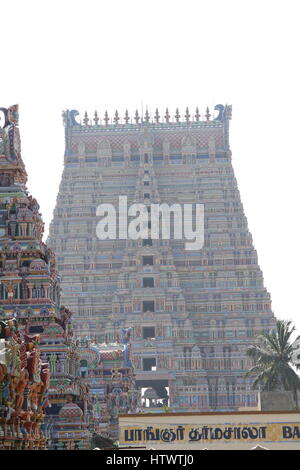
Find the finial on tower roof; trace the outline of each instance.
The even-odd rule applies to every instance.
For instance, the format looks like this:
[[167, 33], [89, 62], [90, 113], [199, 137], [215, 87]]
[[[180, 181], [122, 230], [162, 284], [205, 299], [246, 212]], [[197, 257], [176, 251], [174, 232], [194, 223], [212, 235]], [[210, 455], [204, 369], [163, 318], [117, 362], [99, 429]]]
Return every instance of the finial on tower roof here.
[[85, 126], [88, 126], [89, 120], [88, 115], [86, 110], [85, 112], [83, 122]]
[[126, 124], [128, 124], [129, 120], [130, 120], [128, 111], [126, 108], [125, 115], [124, 119]]
[[179, 122], [180, 117], [179, 110], [177, 107], [176, 110], [175, 116], [176, 122]]
[[138, 110], [136, 110], [134, 119], [135, 119], [136, 124], [140, 123], [139, 122], [140, 116], [139, 118]]
[[187, 106], [186, 111], [185, 118], [187, 123], [189, 123], [190, 119], [190, 116], [189, 109]]
[[95, 111], [93, 121], [94, 119], [95, 125], [98, 125], [99, 119], [97, 112], [98, 111]]
[[170, 119], [170, 115], [168, 109], [169, 108], [166, 108], [166, 112], [165, 117], [166, 122], [169, 123]]
[[113, 120], [115, 125], [118, 125], [118, 122], [120, 118], [119, 117], [118, 112], [116, 109], [114, 118]]
[[195, 116], [196, 122], [199, 122], [200, 118], [199, 109], [197, 106]]
[[106, 126], [107, 126], [109, 121], [108, 113], [109, 112], [105, 111], [105, 115], [104, 120]]
[[146, 123], [148, 123], [150, 119], [150, 115], [149, 114], [148, 109], [146, 109], [145, 115], [145, 119], [144, 117]]
[[209, 111], [209, 109], [207, 106], [206, 110], [206, 114], [205, 115], [207, 122], [211, 119], [210, 118], [211, 115]]
[[156, 123], [159, 123], [160, 116], [159, 113], [158, 108], [156, 108], [155, 115], [155, 119]]

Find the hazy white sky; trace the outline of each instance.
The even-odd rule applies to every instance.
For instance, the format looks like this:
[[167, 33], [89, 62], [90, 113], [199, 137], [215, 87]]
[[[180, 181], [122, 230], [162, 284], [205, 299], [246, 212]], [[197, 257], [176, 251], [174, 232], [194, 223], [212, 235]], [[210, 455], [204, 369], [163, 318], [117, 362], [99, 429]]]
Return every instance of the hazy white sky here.
[[198, 105], [202, 111], [219, 103], [233, 104], [233, 117], [230, 134], [233, 163], [250, 229], [257, 250], [267, 289], [271, 292], [276, 317], [294, 320], [300, 334], [300, 320], [298, 298], [300, 288], [299, 223], [299, 129], [300, 125], [299, 70], [299, 1], [239, 0], [156, 0], [62, 1], [6, 0], [0, 4], [1, 42], [0, 108], [19, 103], [22, 153], [29, 175], [28, 189], [39, 202], [46, 225], [46, 234], [52, 216], [63, 166], [64, 138], [61, 116], [63, 108], [86, 110], [91, 114], [97, 109], [101, 118], [107, 108], [111, 116], [117, 107], [122, 116], [127, 107], [132, 116], [136, 108], [141, 109], [141, 101], [150, 111], [158, 107], [162, 113], [167, 106], [173, 114], [177, 105], [182, 111], [189, 105], [191, 112]]

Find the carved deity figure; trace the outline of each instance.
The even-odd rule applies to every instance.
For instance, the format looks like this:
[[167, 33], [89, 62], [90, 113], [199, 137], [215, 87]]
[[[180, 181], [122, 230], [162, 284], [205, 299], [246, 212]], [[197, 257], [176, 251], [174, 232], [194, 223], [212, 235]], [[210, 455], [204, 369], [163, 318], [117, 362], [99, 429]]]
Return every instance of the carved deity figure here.
[[30, 402], [30, 406], [32, 410], [38, 410], [39, 400], [41, 392], [42, 383], [33, 383], [30, 388], [29, 397]]
[[15, 402], [15, 407], [16, 411], [21, 409], [24, 401], [24, 393], [29, 381], [29, 374], [27, 370], [28, 369], [23, 369], [16, 385], [15, 390], [16, 397]]
[[10, 390], [9, 385], [7, 372], [7, 368], [5, 364], [0, 364], [0, 405], [4, 405], [5, 404], [9, 401], [10, 397]]
[[7, 109], [5, 108], [0, 108], [4, 115], [5, 120], [1, 130], [0, 139], [0, 154], [4, 155], [10, 163], [17, 164], [20, 157], [20, 140], [19, 131], [17, 127], [18, 125], [19, 114], [18, 111], [18, 105], [13, 105]]
[[9, 301], [10, 301], [14, 298], [15, 292], [15, 286], [12, 281], [9, 281], [6, 286], [7, 286], [7, 296]]

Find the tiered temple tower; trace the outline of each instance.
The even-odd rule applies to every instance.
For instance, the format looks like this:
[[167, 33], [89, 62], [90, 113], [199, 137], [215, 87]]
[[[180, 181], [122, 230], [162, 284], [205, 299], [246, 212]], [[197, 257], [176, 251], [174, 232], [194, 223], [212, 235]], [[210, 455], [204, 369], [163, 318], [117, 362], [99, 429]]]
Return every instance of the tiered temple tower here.
[[[270, 296], [263, 285], [263, 278], [249, 231], [231, 161], [229, 142], [229, 121], [231, 117], [231, 106], [216, 105], [217, 116], [212, 117], [208, 109], [203, 117], [197, 108], [193, 117], [187, 108], [182, 120], [178, 108], [173, 118], [167, 109], [162, 120], [157, 109], [152, 119], [148, 112], [141, 118], [137, 111], [132, 121], [127, 112], [122, 120], [117, 111], [112, 121], [106, 112], [102, 122], [96, 111], [92, 121], [85, 112], [82, 123], [77, 120], [78, 112], [74, 110], [63, 112], [66, 144], [64, 168], [48, 242], [57, 255], [59, 271], [62, 275], [63, 299], [75, 313], [74, 328], [77, 335], [94, 337], [101, 342], [106, 338], [112, 341], [121, 327], [133, 327], [132, 354], [139, 386], [146, 391], [143, 404], [157, 410], [167, 404], [175, 411], [235, 410], [242, 407], [256, 406], [257, 396], [251, 389], [251, 380], [243, 377], [251, 364], [245, 353], [256, 332], [274, 327]], [[204, 204], [205, 223], [204, 230], [205, 239], [203, 248], [191, 251], [185, 249], [185, 240], [151, 239], [151, 225], [147, 237], [135, 240], [129, 239], [99, 240], [96, 234], [97, 223], [96, 208], [100, 203], [109, 203], [117, 207], [120, 195], [127, 196], [128, 204], [143, 203], [149, 208], [152, 203]]]
[[[21, 381], [22, 375], [15, 387], [23, 387], [24, 397], [21, 409], [22, 414], [38, 413], [42, 414], [46, 411], [46, 418], [43, 427], [50, 448], [66, 448], [70, 445], [79, 449], [89, 447], [90, 434], [87, 429], [87, 413], [88, 389], [79, 377], [79, 356], [74, 339], [70, 322], [71, 312], [61, 304], [61, 287], [54, 254], [42, 240], [44, 226], [37, 201], [29, 194], [26, 186], [27, 176], [20, 149], [20, 139], [18, 125], [18, 105], [6, 109], [0, 108], [4, 117], [1, 121], [0, 136], [0, 320], [4, 322], [15, 317], [28, 344], [40, 343], [35, 355], [30, 350], [25, 354], [33, 356], [31, 362], [36, 363], [37, 371], [40, 366], [40, 359], [44, 364], [43, 373], [35, 376], [30, 371], [26, 380]], [[56, 437], [57, 421], [64, 430]], [[15, 403], [8, 395], [6, 402], [13, 408]], [[45, 385], [42, 381], [48, 379], [50, 375], [50, 384]], [[61, 419], [68, 419], [67, 425], [61, 423]], [[20, 410], [13, 409], [13, 414]]]

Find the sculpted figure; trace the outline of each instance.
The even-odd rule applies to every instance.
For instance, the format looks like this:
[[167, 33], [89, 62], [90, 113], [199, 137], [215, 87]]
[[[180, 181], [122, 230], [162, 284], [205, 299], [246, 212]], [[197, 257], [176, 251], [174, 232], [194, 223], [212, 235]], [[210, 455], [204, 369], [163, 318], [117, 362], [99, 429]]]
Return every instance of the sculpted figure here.
[[9, 405], [11, 404], [9, 403], [8, 402], [6, 409], [7, 411], [5, 421], [8, 424], [12, 424], [12, 416], [14, 415], [15, 409]]
[[10, 301], [14, 298], [15, 292], [15, 287], [12, 281], [9, 281], [7, 285], [7, 292], [8, 300]]
[[[13, 179], [12, 175], [10, 175], [6, 173], [2, 173], [0, 176], [0, 187], [7, 187], [12, 185], [13, 183]], [[3, 152], [1, 150], [1, 136], [0, 139], [0, 156]]]
[[16, 410], [20, 410], [22, 407], [24, 400], [24, 392], [26, 387], [27, 387], [29, 380], [29, 374], [27, 370], [28, 369], [23, 369], [16, 385], [15, 391], [16, 395], [15, 408]]
[[15, 376], [11, 376], [11, 379], [9, 383], [10, 395], [11, 402], [14, 406], [15, 405], [17, 396], [17, 394], [16, 390], [18, 385], [19, 379], [19, 377]]
[[65, 114], [65, 125], [72, 126], [78, 125], [79, 124], [76, 120], [76, 116], [80, 115], [78, 114], [80, 113], [76, 110], [67, 110]]
[[9, 402], [10, 398], [10, 389], [9, 382], [7, 374], [5, 374], [4, 378], [1, 382], [0, 380], [0, 405], [4, 405]]
[[1, 153], [4, 154], [8, 161], [12, 163], [17, 164], [20, 157], [20, 140], [19, 131], [17, 127], [19, 115], [18, 110], [18, 105], [13, 105], [7, 109], [5, 108], [0, 108], [4, 115], [5, 119], [2, 129], [1, 149]]
[[25, 431], [27, 435], [31, 436], [32, 432], [32, 428], [31, 415], [32, 414], [31, 410], [27, 410], [22, 413], [22, 417], [24, 420], [24, 425]]
[[31, 409], [36, 410], [38, 409], [38, 406], [40, 395], [42, 384], [40, 383], [33, 383], [30, 388], [29, 397], [31, 408]]
[[29, 377], [31, 381], [40, 382], [40, 361], [39, 350], [35, 348], [34, 343], [29, 343], [27, 346], [27, 364], [28, 364], [27, 368], [29, 373]]
[[[37, 407], [36, 409], [40, 410], [42, 408], [48, 406], [47, 393], [48, 387], [49, 389], [50, 379], [50, 375], [49, 364], [47, 363], [42, 363], [41, 368], [41, 382], [37, 384], [35, 385], [37, 385], [33, 393], [33, 398]], [[37, 396], [37, 401], [36, 399]]]
[[2, 363], [0, 363], [0, 384], [6, 377], [7, 372], [7, 368], [6, 364]]
[[39, 433], [39, 428], [37, 420], [38, 419], [34, 416], [33, 416], [32, 421], [31, 430], [33, 437], [36, 437]]
[[213, 120], [220, 121], [224, 120], [224, 109], [225, 109], [224, 105], [220, 104], [217, 104], [214, 109], [218, 111], [219, 111], [219, 112], [218, 116]]

